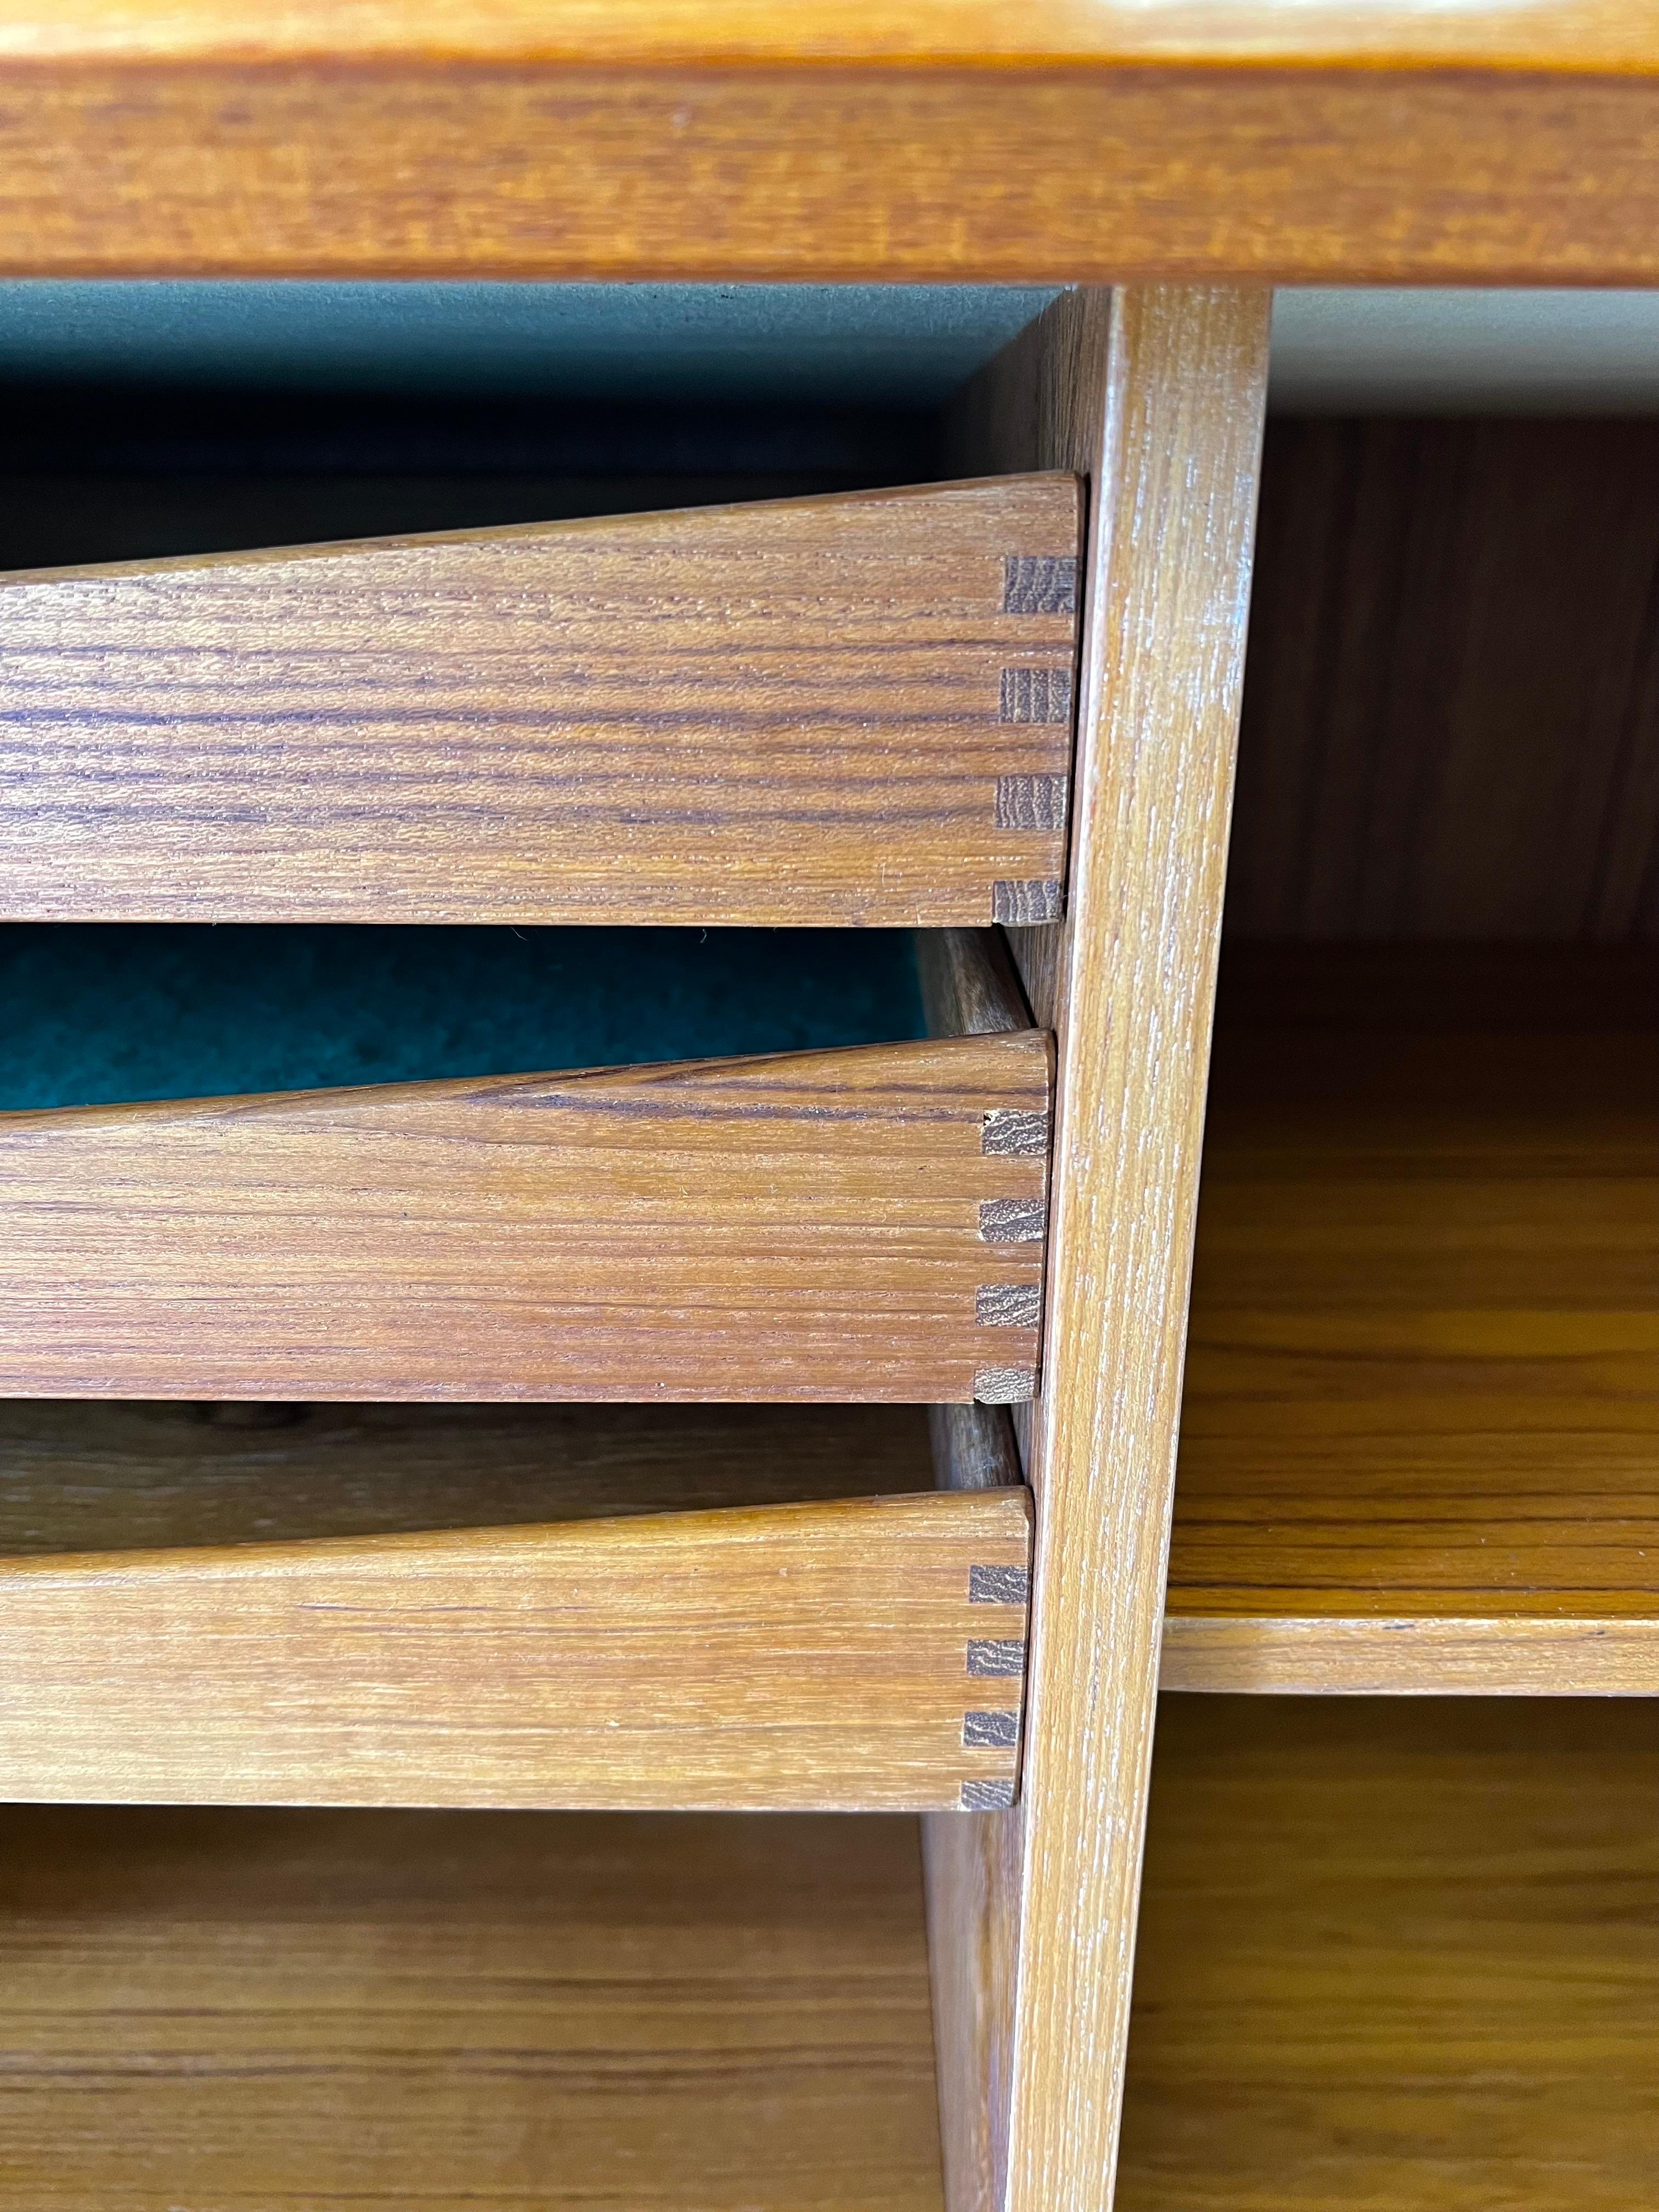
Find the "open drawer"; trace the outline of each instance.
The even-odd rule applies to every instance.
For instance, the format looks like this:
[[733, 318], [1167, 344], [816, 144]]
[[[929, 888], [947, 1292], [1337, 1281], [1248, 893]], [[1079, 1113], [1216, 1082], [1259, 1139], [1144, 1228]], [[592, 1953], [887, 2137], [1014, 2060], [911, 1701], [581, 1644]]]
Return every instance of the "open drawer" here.
[[341, 1398], [1019, 1401], [1036, 1388], [1051, 1073], [1049, 1039], [1029, 1030], [823, 1052], [226, 1099], [0, 1114], [0, 1391], [14, 1395]]
[[925, 1425], [917, 1408], [521, 1410], [279, 1410], [13, 1405], [0, 1411], [0, 1797], [17, 1801], [586, 1808], [892, 1810], [1007, 1806], [1015, 1795], [1029, 1590], [1029, 1494], [1022, 1489], [932, 1492]]
[[0, 580], [7, 652], [0, 681], [0, 919], [959, 926], [1054, 919], [1061, 902], [1076, 636], [1079, 484], [1053, 474], [794, 501], [15, 574]]

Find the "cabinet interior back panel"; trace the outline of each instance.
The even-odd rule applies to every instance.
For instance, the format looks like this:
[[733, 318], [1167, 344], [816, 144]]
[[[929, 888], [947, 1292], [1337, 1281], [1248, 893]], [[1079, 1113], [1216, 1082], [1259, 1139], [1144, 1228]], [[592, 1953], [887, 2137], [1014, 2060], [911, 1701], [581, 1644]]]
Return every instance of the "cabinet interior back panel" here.
[[1231, 931], [1251, 938], [1650, 940], [1659, 937], [1659, 422], [1643, 421], [1283, 419], [1271, 424], [1266, 450], [1227, 917]]

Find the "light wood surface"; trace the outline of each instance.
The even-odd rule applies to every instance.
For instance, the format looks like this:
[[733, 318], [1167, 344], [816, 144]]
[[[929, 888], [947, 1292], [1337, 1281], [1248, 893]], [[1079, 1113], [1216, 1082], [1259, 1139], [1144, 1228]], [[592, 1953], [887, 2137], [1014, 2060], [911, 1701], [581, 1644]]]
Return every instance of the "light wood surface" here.
[[[1268, 1589], [1258, 1594], [1256, 1612], [1235, 1615], [1191, 1613], [1186, 1592], [1177, 1593], [1166, 1626], [1161, 1685], [1171, 1692], [1290, 1694], [1514, 1697], [1654, 1696], [1659, 1689], [1659, 1608], [1650, 1592], [1646, 1619], [1629, 1619], [1589, 1610], [1577, 1618], [1488, 1617], [1402, 1592], [1396, 1615], [1331, 1616], [1294, 1607], [1304, 1594]], [[1506, 1530], [1502, 1516], [1493, 1516], [1493, 1541], [1502, 1541]]]
[[1253, 956], [1239, 976], [1239, 1015], [1219, 1030], [1206, 1153], [1164, 1668], [1165, 1686], [1198, 1689], [1656, 1694], [1659, 1681], [1659, 958], [1628, 951], [1468, 954], [1400, 947], [1346, 964], [1343, 952]]
[[557, 1406], [55, 1401], [0, 1399], [0, 1559], [48, 1553], [141, 1551], [392, 1534], [918, 1492], [933, 1480], [925, 1413], [909, 1406]]
[[1068, 296], [991, 369], [965, 404], [961, 432], [978, 465], [1065, 465], [1091, 477], [1070, 907], [1064, 928], [1010, 932], [1031, 1006], [1060, 1034], [1047, 1302], [1048, 1356], [1027, 1462], [1038, 1511], [1017, 1972], [1013, 1986], [1007, 2178], [992, 2172], [986, 2202], [1018, 2212], [1109, 2204], [1162, 1616], [1190, 1255], [1245, 623], [1267, 355], [1267, 301], [1247, 294], [1156, 288]]
[[940, 2212], [937, 2136], [915, 1824], [908, 1819], [52, 1809], [0, 1809], [0, 2178], [19, 2212], [337, 2211], [343, 2203], [408, 2206], [418, 2212]]
[[1659, 775], [1653, 742], [1659, 657], [1659, 426], [1649, 421], [1281, 421], [1270, 425], [1263, 477], [1261, 542], [1252, 613], [1228, 912], [1230, 933], [1252, 938], [1620, 940], [1659, 937]]
[[677, 1513], [506, 1528], [0, 1561], [0, 1798], [14, 1801], [753, 1809], [955, 1808], [1012, 1795], [1017, 1768], [1030, 1550], [1028, 1493], [1012, 1491]]
[[164, 13], [145, 0], [5, 0], [0, 6], [0, 57], [15, 60], [59, 57], [254, 60], [396, 58], [415, 52], [450, 61], [611, 60], [645, 65], [713, 61], [778, 64], [888, 60], [939, 64], [1159, 62], [1425, 66], [1659, 75], [1659, 33], [1646, 10], [1629, 1], [1455, 0], [1430, 12], [1405, 0], [1366, 0], [1357, 7], [1325, 0], [1285, 11], [1229, 5], [1227, 0], [1170, 0], [1152, 11], [1127, 0], [1043, 0], [1014, 13], [989, 0], [844, 0], [836, 7], [789, 8], [775, 0], [362, 0], [343, 12], [327, 0], [291, 0], [280, 15], [255, 20], [234, 0], [173, 0]]
[[981, 0], [842, 6], [588, 1], [336, 5], [309, 0], [256, 19], [226, 0], [158, 10], [139, 0], [21, 1], [0, 24], [0, 59], [15, 94], [5, 113], [0, 267], [21, 274], [916, 280], [1653, 283], [1659, 276], [1653, 15], [1635, 0], [1553, 4], [1261, 8], [1213, 0], [1154, 9], [1054, 0], [1013, 11]]
[[1058, 476], [22, 575], [0, 580], [7, 657], [0, 678], [0, 915], [10, 919], [809, 924], [969, 923], [1056, 909], [1060, 896], [1076, 625], [1077, 483]]
[[1027, 1033], [763, 1058], [159, 1105], [0, 1115], [0, 1390], [28, 1396], [965, 1401], [1030, 1395], [1036, 1366], [1051, 1044]]
[[1218, 1698], [1171, 1700], [1159, 1724], [1118, 2205], [1127, 2212], [1632, 2212], [1650, 2202], [1659, 2161], [1659, 2106], [1653, 2095], [1653, 1990], [1659, 1970], [1659, 1825], [1654, 1820], [1659, 1708], [1650, 1703], [1409, 1703]]

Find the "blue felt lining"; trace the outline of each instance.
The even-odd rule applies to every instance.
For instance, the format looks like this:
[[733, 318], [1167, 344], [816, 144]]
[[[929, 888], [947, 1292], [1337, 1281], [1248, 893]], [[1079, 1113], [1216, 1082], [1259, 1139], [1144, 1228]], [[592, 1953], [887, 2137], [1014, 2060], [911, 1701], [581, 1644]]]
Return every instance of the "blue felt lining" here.
[[124, 1103], [899, 1041], [924, 1033], [908, 932], [51, 925], [0, 925], [0, 1109]]

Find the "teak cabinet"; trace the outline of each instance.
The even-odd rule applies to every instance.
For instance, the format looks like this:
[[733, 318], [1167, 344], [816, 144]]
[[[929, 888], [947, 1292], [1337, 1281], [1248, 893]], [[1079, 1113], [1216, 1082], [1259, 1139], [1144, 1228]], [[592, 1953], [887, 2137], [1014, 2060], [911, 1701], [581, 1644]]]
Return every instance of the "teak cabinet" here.
[[[927, 418], [818, 398], [811, 439], [737, 392], [710, 467], [666, 403], [599, 395], [611, 490], [540, 495], [509, 439], [497, 521], [287, 529], [268, 483], [198, 542], [0, 575], [0, 964], [26, 945], [245, 932], [255, 1024], [261, 943], [307, 931], [333, 963], [377, 931], [718, 938], [726, 992], [828, 932], [854, 982], [908, 932], [915, 1004], [871, 990], [858, 1030], [785, 1044], [149, 1096], [108, 991], [106, 1087], [0, 1109], [0, 2197], [27, 2212], [317, 2212], [349, 2200], [473, 2212], [1635, 2212], [1653, 2202], [1659, 1417], [1659, 450], [1643, 425], [1265, 423], [1272, 281], [1652, 282], [1656, 51], [1636, 13], [1387, 9], [1231, 33], [1205, 15], [866, 9], [835, 23], [733, 8], [292, 9], [261, 29], [207, 0], [168, 16], [82, 1], [0, 23], [9, 106], [0, 252], [26, 275], [630, 281], [899, 278], [1065, 286]], [[323, 400], [294, 451], [332, 453], [284, 514], [455, 503], [442, 432], [377, 475]], [[118, 430], [66, 508], [142, 514]], [[14, 997], [15, 1054], [86, 1020], [36, 982]]]

